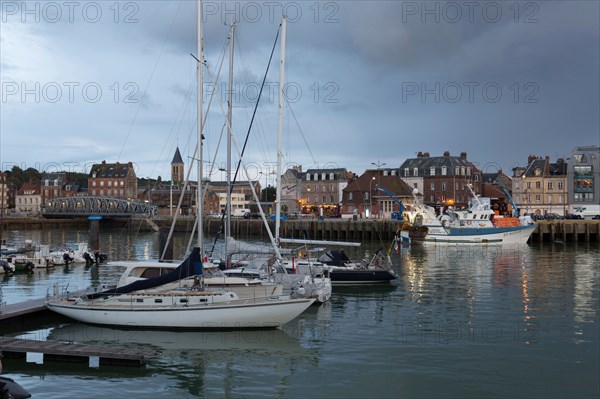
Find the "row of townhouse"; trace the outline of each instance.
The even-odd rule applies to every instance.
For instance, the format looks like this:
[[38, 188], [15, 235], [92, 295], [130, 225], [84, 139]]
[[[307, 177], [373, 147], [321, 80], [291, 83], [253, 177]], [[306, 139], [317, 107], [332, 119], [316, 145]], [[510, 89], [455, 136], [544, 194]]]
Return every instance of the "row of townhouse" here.
[[417, 192], [423, 202], [440, 210], [449, 206], [460, 208], [466, 207], [473, 194], [489, 197], [494, 208], [500, 214], [510, 215], [514, 212], [539, 214], [556, 213], [563, 215], [572, 212], [574, 208], [581, 206], [598, 205], [600, 201], [600, 147], [596, 146], [574, 147], [569, 159], [558, 159], [553, 163], [546, 157], [530, 156], [526, 166], [513, 168], [513, 177], [507, 175], [500, 170], [484, 173], [473, 163], [468, 160], [466, 151], [455, 157], [447, 151], [441, 156], [431, 156], [426, 152], [419, 152], [415, 158], [406, 159], [398, 168], [370, 169], [358, 176], [342, 168], [334, 169], [312, 169], [302, 172], [301, 166], [289, 169], [282, 175], [282, 205], [288, 212], [317, 213], [322, 215], [357, 214], [364, 217], [388, 218], [399, 209], [398, 203], [409, 204], [415, 200]]
[[[453, 206], [459, 208], [467, 206], [473, 190], [476, 194], [491, 198], [493, 206], [501, 213], [512, 214], [514, 206], [522, 212], [541, 214], [550, 213], [567, 214], [576, 206], [598, 204], [600, 197], [600, 146], [574, 147], [570, 157], [551, 162], [549, 157], [530, 156], [526, 166], [514, 168], [512, 178], [500, 170], [485, 174], [467, 158], [466, 151], [456, 156], [447, 151], [441, 156], [432, 156], [427, 152], [419, 152], [416, 157], [407, 159], [398, 168], [385, 168], [369, 169], [359, 176], [343, 168], [314, 168], [303, 171], [301, 166], [291, 167], [281, 177], [281, 201], [283, 212], [337, 216], [344, 214], [356, 214], [365, 217], [389, 218], [398, 208], [398, 202], [409, 205], [418, 195], [423, 202], [440, 210], [444, 207]], [[108, 163], [104, 161], [93, 165], [89, 173], [87, 192], [66, 183], [65, 173], [44, 173], [40, 183], [27, 183], [16, 194], [15, 208], [21, 213], [38, 213], [46, 199], [78, 195], [104, 196], [122, 198], [134, 198], [154, 203], [165, 213], [172, 213], [183, 191], [182, 213], [194, 213], [197, 194], [197, 184], [190, 181], [184, 192], [182, 184], [184, 165], [178, 148], [171, 164], [171, 181], [169, 187], [160, 186], [138, 189], [138, 181], [132, 163]], [[207, 181], [207, 195], [205, 199], [205, 212], [218, 213], [225, 209], [227, 182]], [[250, 208], [255, 202], [249, 182], [236, 182], [232, 189], [232, 208]], [[0, 213], [7, 209], [8, 188], [5, 174], [0, 173]], [[260, 181], [252, 181], [256, 193], [261, 193]], [[272, 204], [261, 204], [265, 210], [272, 210]]]

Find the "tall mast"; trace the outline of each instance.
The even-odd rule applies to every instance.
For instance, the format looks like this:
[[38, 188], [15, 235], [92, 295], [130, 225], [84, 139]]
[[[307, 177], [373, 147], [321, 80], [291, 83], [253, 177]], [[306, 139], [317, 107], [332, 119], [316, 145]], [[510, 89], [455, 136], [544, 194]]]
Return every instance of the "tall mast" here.
[[197, 90], [197, 128], [198, 142], [197, 146], [198, 158], [198, 177], [197, 204], [196, 215], [198, 222], [198, 246], [202, 257], [204, 256], [203, 239], [203, 223], [204, 197], [202, 180], [203, 172], [203, 143], [202, 141], [203, 135], [203, 50], [202, 17], [202, 0], [198, 0], [197, 21], [197, 51], [198, 55], [197, 72], [198, 79]]
[[[226, 177], [227, 183], [225, 214], [225, 254], [227, 260], [228, 258], [227, 240], [231, 235], [231, 194], [232, 190], [231, 181], [231, 163], [232, 129], [232, 109], [233, 87], [233, 69], [234, 47], [235, 23], [231, 26], [230, 41], [230, 50], [229, 73], [228, 113], [228, 124], [227, 147], [227, 163], [226, 167], [227, 179]], [[228, 268], [229, 266], [228, 261], [226, 260]]]
[[285, 50], [286, 40], [286, 16], [283, 16], [282, 23], [281, 49], [280, 70], [279, 95], [278, 118], [278, 134], [277, 157], [277, 169], [276, 173], [277, 185], [276, 191], [277, 193], [276, 197], [275, 230], [275, 240], [278, 245], [279, 243], [281, 207], [281, 185], [282, 163], [282, 127], [283, 123], [284, 79]]

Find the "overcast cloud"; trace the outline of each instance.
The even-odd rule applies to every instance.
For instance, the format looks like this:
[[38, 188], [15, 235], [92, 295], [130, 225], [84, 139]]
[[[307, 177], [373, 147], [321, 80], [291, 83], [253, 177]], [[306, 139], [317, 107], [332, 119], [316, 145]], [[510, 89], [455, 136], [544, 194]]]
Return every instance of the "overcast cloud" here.
[[[447, 150], [456, 155], [465, 150], [472, 161], [488, 172], [526, 164], [528, 154], [568, 157], [573, 146], [600, 144], [600, 9], [597, 1], [452, 2], [340, 1], [306, 2], [235, 2], [205, 1], [205, 57], [212, 74], [217, 74], [230, 23], [237, 18], [235, 59], [234, 132], [241, 147], [284, 9], [288, 15], [286, 74], [289, 102], [284, 114], [284, 163], [315, 167], [344, 167], [358, 174], [378, 162], [394, 168], [421, 150], [438, 156]], [[168, 177], [174, 149], [178, 145], [187, 164], [195, 146], [195, 61], [196, 1], [23, 2], [1, 0], [0, 5], [0, 161], [2, 171], [13, 167], [88, 172], [92, 162], [135, 162], [139, 177]], [[278, 59], [278, 43], [244, 160], [256, 169], [276, 161]], [[207, 122], [204, 160], [214, 158], [224, 121], [220, 106], [213, 102]], [[224, 102], [229, 64], [225, 58], [218, 85]], [[223, 143], [216, 157], [220, 166], [225, 160]]]

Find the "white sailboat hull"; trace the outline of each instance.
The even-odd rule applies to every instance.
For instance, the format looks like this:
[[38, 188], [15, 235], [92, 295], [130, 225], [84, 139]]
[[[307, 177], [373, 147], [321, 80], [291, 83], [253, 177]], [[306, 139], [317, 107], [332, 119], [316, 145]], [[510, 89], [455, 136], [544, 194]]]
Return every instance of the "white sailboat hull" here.
[[315, 299], [308, 299], [286, 300], [266, 298], [260, 301], [247, 300], [236, 303], [212, 304], [193, 306], [188, 306], [177, 304], [171, 306], [149, 307], [129, 306], [117, 307], [92, 304], [86, 305], [77, 304], [47, 303], [48, 309], [68, 317], [82, 322], [101, 325], [127, 327], [199, 329], [222, 329], [277, 328], [297, 317], [313, 303]]

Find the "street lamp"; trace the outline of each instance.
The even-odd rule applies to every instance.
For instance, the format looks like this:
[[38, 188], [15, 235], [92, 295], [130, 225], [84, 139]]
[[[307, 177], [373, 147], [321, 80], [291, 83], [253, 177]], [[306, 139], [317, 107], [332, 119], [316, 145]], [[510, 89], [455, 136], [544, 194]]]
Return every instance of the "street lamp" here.
[[373, 176], [370, 181], [369, 186], [369, 215], [366, 217], [369, 217], [372, 213], [372, 183], [375, 179], [375, 176]]
[[[371, 164], [377, 167], [377, 174], [378, 184], [380, 184], [380, 168], [381, 166], [385, 166], [386, 165], [385, 161], [384, 163], [380, 163], [379, 159], [378, 161], [377, 159], [377, 163], [372, 162]], [[375, 178], [374, 176], [372, 180], [376, 179]]]

